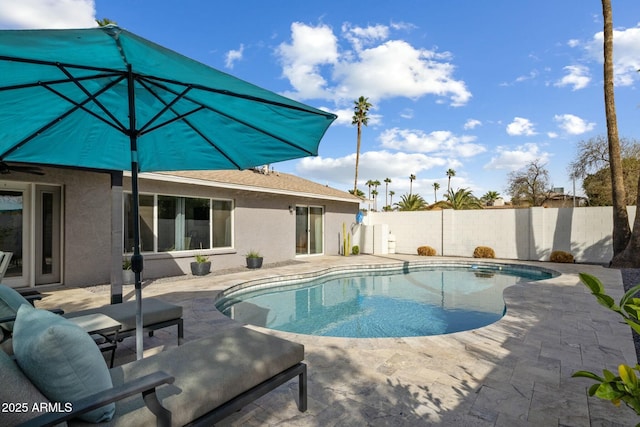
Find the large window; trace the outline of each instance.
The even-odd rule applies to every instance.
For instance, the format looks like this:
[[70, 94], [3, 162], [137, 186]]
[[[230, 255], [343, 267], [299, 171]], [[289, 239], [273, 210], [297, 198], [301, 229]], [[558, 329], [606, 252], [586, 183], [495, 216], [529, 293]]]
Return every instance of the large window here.
[[[216, 200], [200, 198], [193, 198], [159, 195], [140, 195], [141, 238], [143, 251], [154, 251], [161, 252], [206, 249], [228, 247], [232, 246], [232, 214], [233, 205], [230, 200]], [[131, 211], [132, 195], [128, 194], [125, 200], [125, 252], [131, 252], [133, 247], [132, 210]]]

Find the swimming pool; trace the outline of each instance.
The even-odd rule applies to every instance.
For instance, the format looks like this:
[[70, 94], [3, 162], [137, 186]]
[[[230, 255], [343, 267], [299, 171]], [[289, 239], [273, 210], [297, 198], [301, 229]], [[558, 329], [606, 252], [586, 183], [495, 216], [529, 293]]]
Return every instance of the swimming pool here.
[[554, 274], [549, 270], [517, 265], [481, 263], [470, 264], [420, 265], [411, 266], [357, 269], [340, 272], [333, 272], [311, 279], [281, 279], [274, 283], [250, 283], [229, 289], [220, 296], [214, 305], [225, 315], [238, 321], [281, 331], [322, 336], [362, 338], [403, 337], [437, 335], [479, 328], [495, 322], [503, 316], [506, 309], [502, 295], [505, 288], [515, 284], [551, 278]]

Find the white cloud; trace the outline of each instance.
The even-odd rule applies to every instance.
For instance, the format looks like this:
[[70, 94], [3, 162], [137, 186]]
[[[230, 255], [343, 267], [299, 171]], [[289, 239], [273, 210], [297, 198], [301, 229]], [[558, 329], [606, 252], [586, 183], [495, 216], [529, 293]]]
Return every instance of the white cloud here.
[[466, 130], [474, 129], [477, 127], [482, 125], [482, 122], [476, 119], [468, 119], [465, 123], [463, 127]]
[[322, 75], [320, 68], [324, 65], [332, 65], [337, 63], [339, 57], [338, 52], [337, 39], [330, 27], [325, 25], [313, 27], [298, 22], [291, 24], [291, 43], [281, 43], [276, 52], [283, 64], [283, 74], [295, 89], [295, 93], [286, 95], [305, 99], [312, 98], [329, 99], [333, 97], [328, 89], [328, 83]]
[[[614, 47], [614, 64], [615, 84], [622, 86], [627, 86], [632, 84], [639, 79], [639, 73], [637, 71], [640, 67], [640, 23], [636, 27], [628, 28], [614, 29], [613, 33]], [[603, 32], [599, 32], [594, 35], [592, 40], [585, 44], [585, 48], [591, 58], [603, 64]]]
[[580, 65], [573, 65], [562, 68], [568, 73], [564, 77], [555, 83], [553, 85], [560, 87], [568, 86], [572, 86], [572, 90], [574, 91], [585, 88], [589, 83], [591, 81], [591, 77], [589, 75], [589, 70], [586, 66]]
[[[391, 178], [395, 189], [409, 187], [408, 176], [412, 173], [417, 175], [434, 167], [440, 168], [451, 167], [447, 159], [429, 156], [421, 153], [405, 153], [401, 152], [393, 153], [384, 150], [380, 151], [368, 151], [360, 154], [359, 173], [359, 179], [361, 190], [368, 179], [377, 179], [381, 181], [387, 177]], [[333, 182], [339, 188], [352, 188], [354, 179], [355, 153], [340, 158], [316, 157], [307, 157], [298, 162], [296, 168], [296, 173], [319, 182]], [[457, 161], [453, 167], [460, 166]], [[396, 189], [396, 194], [401, 194]], [[413, 186], [416, 188], [416, 181]]]
[[509, 147], [501, 146], [496, 147], [496, 151], [497, 155], [491, 158], [490, 162], [483, 167], [486, 169], [493, 169], [516, 170], [523, 168], [528, 164], [537, 159], [544, 163], [548, 161], [550, 154], [546, 152], [541, 152], [539, 146], [533, 143], [528, 143], [510, 150]]
[[559, 127], [566, 133], [572, 135], [578, 135], [583, 134], [590, 131], [594, 129], [596, 124], [592, 122], [588, 122], [581, 118], [577, 116], [570, 114], [564, 114], [562, 115], [555, 115], [553, 120], [557, 122]]
[[314, 27], [295, 22], [291, 27], [292, 39], [290, 43], [281, 43], [276, 52], [283, 66], [283, 73], [294, 89], [284, 95], [299, 99], [325, 99], [332, 100], [339, 104], [358, 97], [364, 93], [373, 100], [397, 97], [416, 99], [426, 95], [433, 95], [441, 99], [448, 99], [451, 106], [461, 106], [466, 104], [472, 96], [463, 80], [454, 79], [455, 66], [451, 62], [451, 53], [417, 48], [402, 40], [386, 40], [388, 28], [384, 26], [355, 27], [345, 24], [344, 38], [356, 49], [340, 51], [338, 39], [331, 28], [325, 25]]
[[519, 117], [515, 117], [513, 121], [507, 126], [506, 130], [509, 135], [515, 136], [519, 136], [523, 135], [527, 136], [531, 136], [536, 134], [533, 123], [531, 123], [529, 119]]
[[389, 27], [382, 25], [377, 25], [365, 27], [365, 28], [356, 26], [354, 27], [349, 23], [345, 23], [342, 27], [343, 36], [350, 42], [356, 51], [361, 51], [364, 46], [372, 45], [376, 42], [388, 39], [389, 35]]
[[414, 116], [414, 110], [409, 108], [404, 108], [400, 113], [400, 117], [404, 118], [405, 119], [412, 119]]
[[567, 43], [568, 46], [574, 48], [574, 47], [578, 47], [580, 45], [580, 41], [577, 39], [569, 39]]
[[472, 143], [477, 137], [466, 135], [458, 136], [448, 131], [435, 131], [428, 134], [420, 130], [416, 130], [394, 128], [388, 129], [381, 133], [379, 137], [382, 147], [394, 150], [398, 150], [422, 153], [433, 153], [440, 156], [472, 157], [487, 150], [486, 148], [480, 145]]
[[0, 28], [9, 29], [40, 29], [49, 28], [53, 29], [76, 28], [89, 28], [97, 26], [95, 14], [95, 4], [93, 0], [1, 0], [0, 5]]
[[225, 59], [225, 64], [226, 68], [232, 69], [236, 61], [241, 60], [243, 56], [244, 46], [245, 45], [241, 44], [239, 49], [237, 50], [231, 50], [227, 52]]

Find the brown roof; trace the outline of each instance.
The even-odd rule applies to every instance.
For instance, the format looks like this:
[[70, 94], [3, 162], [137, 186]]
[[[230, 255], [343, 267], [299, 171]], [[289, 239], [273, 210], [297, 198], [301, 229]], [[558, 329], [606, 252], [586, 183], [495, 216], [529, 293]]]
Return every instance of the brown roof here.
[[345, 191], [340, 190], [289, 174], [281, 172], [271, 171], [265, 174], [260, 169], [251, 169], [249, 170], [182, 171], [162, 172], [162, 174], [170, 175], [178, 177], [249, 187], [254, 187], [254, 190], [261, 189], [301, 193], [321, 198], [342, 199], [356, 203], [362, 200]]

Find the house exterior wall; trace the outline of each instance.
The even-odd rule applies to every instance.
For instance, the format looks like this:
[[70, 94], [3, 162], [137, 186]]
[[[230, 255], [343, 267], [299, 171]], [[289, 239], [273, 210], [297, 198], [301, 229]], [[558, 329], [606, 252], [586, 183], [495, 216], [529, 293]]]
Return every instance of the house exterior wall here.
[[[190, 272], [190, 265], [196, 254], [209, 255], [213, 274], [218, 270], [246, 265], [244, 254], [250, 250], [258, 250], [263, 254], [265, 264], [295, 259], [295, 211], [290, 213], [289, 206], [303, 205], [320, 206], [324, 208], [324, 254], [338, 254], [337, 234], [342, 230], [342, 222], [354, 223], [359, 204], [300, 196], [232, 189], [155, 180], [141, 179], [139, 185], [140, 193], [227, 199], [233, 200], [233, 248], [182, 251], [171, 253], [144, 253], [144, 279], [186, 274]], [[62, 187], [62, 283], [73, 286], [109, 283], [113, 264], [117, 268], [121, 261], [112, 257], [112, 204], [111, 175], [107, 173], [43, 167], [44, 176], [21, 173], [12, 173], [5, 182], [31, 183], [58, 186]], [[122, 188], [125, 194], [130, 192], [131, 185], [129, 177], [124, 177]]]
[[[471, 257], [476, 246], [488, 246], [493, 248], [497, 258], [546, 261], [554, 250], [570, 251], [578, 262], [607, 264], [613, 256], [611, 245], [613, 225], [611, 207], [551, 208], [534, 207], [525, 209], [451, 210], [407, 212], [368, 212], [364, 221], [366, 225], [387, 224], [391, 234], [396, 235], [396, 253], [415, 254], [419, 246], [426, 245], [434, 247], [439, 255]], [[629, 206], [628, 211], [631, 223], [635, 219], [636, 206]]]

